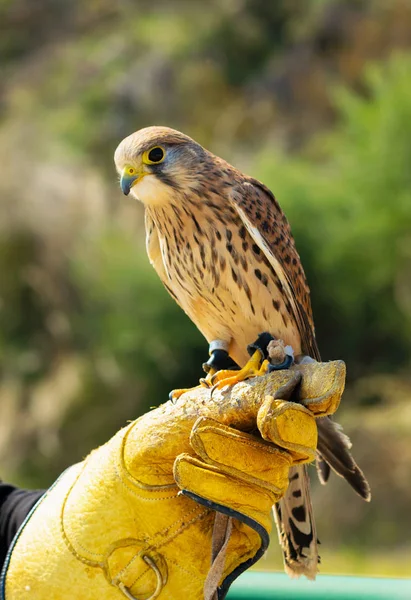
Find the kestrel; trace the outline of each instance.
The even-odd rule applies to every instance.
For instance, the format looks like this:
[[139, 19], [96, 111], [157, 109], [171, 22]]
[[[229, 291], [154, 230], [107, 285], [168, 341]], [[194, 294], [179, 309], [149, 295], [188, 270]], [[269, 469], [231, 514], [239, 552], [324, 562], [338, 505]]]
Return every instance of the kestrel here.
[[[167, 290], [200, 330], [210, 345], [210, 354], [231, 359], [241, 367], [251, 368], [246, 347], [262, 332], [267, 332], [291, 346], [295, 355], [304, 355], [321, 360], [315, 337], [309, 289], [287, 220], [272, 192], [260, 182], [244, 174], [184, 134], [166, 127], [149, 127], [136, 132], [122, 141], [115, 152], [115, 164], [121, 179], [121, 187], [125, 195], [131, 192], [145, 207], [146, 246], [149, 259]], [[316, 574], [318, 561], [317, 538], [311, 505], [308, 476], [304, 467], [298, 467], [292, 475], [287, 493], [275, 513], [284, 554], [286, 571], [291, 574], [312, 577]], [[324, 481], [328, 478], [329, 464], [367, 501], [370, 496], [368, 484], [349, 452], [349, 442], [331, 420], [319, 419], [319, 438], [318, 449], [322, 457], [320, 473]]]

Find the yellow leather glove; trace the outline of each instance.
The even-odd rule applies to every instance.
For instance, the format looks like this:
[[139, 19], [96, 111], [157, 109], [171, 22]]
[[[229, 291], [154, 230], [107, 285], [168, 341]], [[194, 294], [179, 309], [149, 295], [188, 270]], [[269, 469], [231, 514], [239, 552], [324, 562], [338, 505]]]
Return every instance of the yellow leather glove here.
[[[87, 459], [67, 470], [41, 500], [16, 538], [3, 574], [3, 597], [7, 600], [58, 600], [78, 598], [89, 600], [153, 599], [204, 598], [204, 587], [211, 564], [213, 529], [217, 511], [230, 516], [231, 534], [225, 541], [224, 559], [220, 571], [218, 598], [224, 598], [232, 581], [262, 555], [268, 544], [271, 527], [271, 506], [279, 500], [287, 488], [289, 467], [314, 460], [317, 437], [314, 415], [323, 416], [336, 411], [344, 387], [345, 363], [337, 362], [302, 365], [237, 384], [227, 394], [200, 389], [187, 393], [174, 404], [167, 402], [119, 431], [109, 442], [91, 453]], [[287, 401], [294, 389], [295, 400], [307, 406]]]

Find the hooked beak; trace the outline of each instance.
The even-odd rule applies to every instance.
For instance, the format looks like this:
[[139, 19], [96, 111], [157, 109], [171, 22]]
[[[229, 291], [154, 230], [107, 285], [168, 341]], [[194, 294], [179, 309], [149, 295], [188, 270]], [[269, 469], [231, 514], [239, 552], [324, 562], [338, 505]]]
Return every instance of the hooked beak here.
[[124, 172], [123, 173], [120, 180], [120, 184], [123, 194], [127, 196], [130, 192], [131, 188], [136, 182], [139, 178], [139, 174], [131, 175]]

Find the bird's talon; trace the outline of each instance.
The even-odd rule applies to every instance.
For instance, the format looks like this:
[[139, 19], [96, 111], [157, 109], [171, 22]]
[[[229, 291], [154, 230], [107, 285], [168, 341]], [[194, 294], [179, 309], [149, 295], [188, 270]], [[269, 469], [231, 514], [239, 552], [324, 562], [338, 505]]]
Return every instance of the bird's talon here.
[[185, 393], [189, 389], [174, 389], [176, 390], [172, 390], [169, 394], [169, 400], [174, 404], [175, 404], [177, 400], [181, 397], [181, 395]]
[[[216, 389], [220, 390], [226, 387], [230, 387], [240, 382], [256, 376], [262, 376], [274, 369], [270, 369], [271, 365], [267, 359], [263, 359], [263, 352], [258, 348], [251, 358], [243, 368], [239, 370], [229, 370], [225, 369], [215, 372], [212, 367], [206, 377], [199, 380], [200, 387], [210, 389], [211, 398]], [[178, 389], [170, 392], [169, 397], [172, 403], [175, 403], [181, 395], [190, 390], [188, 389]]]
[[172, 390], [169, 394], [169, 400], [174, 404], [184, 393], [200, 388], [204, 388], [209, 389], [212, 385], [212, 379], [215, 373], [214, 369], [211, 367], [210, 371], [205, 378], [201, 378], [199, 381], [199, 385], [191, 388], [185, 388]]
[[264, 375], [267, 371], [268, 360], [263, 360], [263, 354], [261, 350], [257, 349], [251, 358], [243, 368], [238, 371], [228, 370], [221, 370], [214, 374], [210, 379], [210, 381], [213, 387], [212, 392], [216, 389], [222, 389], [223, 387], [235, 385], [237, 383], [259, 375]]
[[223, 380], [232, 375], [232, 371], [228, 370], [220, 370], [213, 374], [210, 378], [210, 382], [212, 385], [217, 384], [219, 381]]
[[210, 398], [212, 398], [215, 390], [217, 389], [218, 384], [213, 385], [210, 389]]
[[224, 380], [225, 381], [219, 382], [217, 383], [210, 388], [210, 398], [212, 398], [214, 393], [217, 389], [221, 391], [222, 393], [225, 388], [227, 392], [230, 385], [230, 383]]
[[169, 394], [169, 399], [174, 405], [178, 399], [184, 394], [191, 391], [198, 389], [200, 387], [205, 387], [201, 385], [198, 386], [195, 386], [191, 388], [185, 388], [172, 390]]

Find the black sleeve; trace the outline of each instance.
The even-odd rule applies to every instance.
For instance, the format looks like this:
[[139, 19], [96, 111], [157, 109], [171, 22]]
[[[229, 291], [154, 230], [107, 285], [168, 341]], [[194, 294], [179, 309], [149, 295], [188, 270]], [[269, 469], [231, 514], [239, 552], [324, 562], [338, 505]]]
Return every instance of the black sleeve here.
[[23, 490], [9, 484], [0, 482], [0, 572], [2, 567], [10, 545], [16, 533], [33, 506], [44, 493], [45, 490]]

